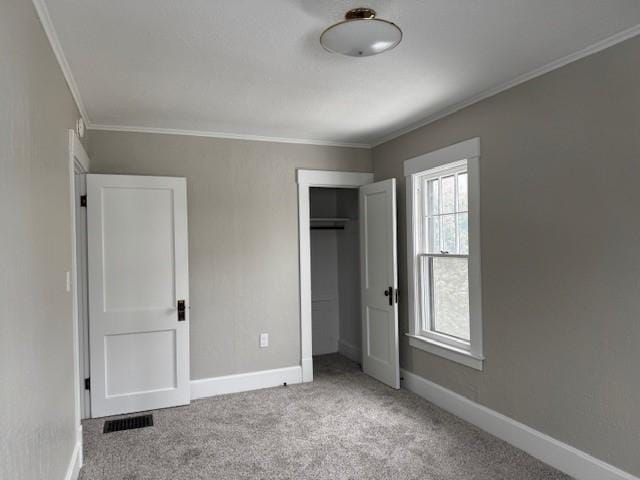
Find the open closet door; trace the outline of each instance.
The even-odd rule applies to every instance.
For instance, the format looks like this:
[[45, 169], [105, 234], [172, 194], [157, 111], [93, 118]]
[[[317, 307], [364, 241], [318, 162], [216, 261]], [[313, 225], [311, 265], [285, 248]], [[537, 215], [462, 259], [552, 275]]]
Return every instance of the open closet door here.
[[399, 367], [397, 288], [396, 192], [395, 178], [360, 187], [359, 197], [361, 248], [362, 330], [362, 352], [363, 372], [396, 389], [400, 388]]
[[190, 401], [189, 378], [189, 312], [186, 180], [182, 178], [89, 174], [87, 178], [87, 218], [90, 338], [91, 400], [92, 416], [96, 417], [162, 408], [186, 404]]

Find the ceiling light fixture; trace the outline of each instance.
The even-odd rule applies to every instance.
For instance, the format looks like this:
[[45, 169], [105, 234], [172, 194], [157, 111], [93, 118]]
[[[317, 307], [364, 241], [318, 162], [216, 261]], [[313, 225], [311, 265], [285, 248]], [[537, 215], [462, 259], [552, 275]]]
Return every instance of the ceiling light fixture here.
[[402, 31], [398, 26], [389, 21], [375, 18], [377, 12], [368, 8], [357, 8], [348, 11], [345, 16], [345, 20], [329, 27], [320, 35], [320, 42], [323, 47], [330, 52], [357, 57], [376, 55], [391, 49], [398, 45], [402, 39]]

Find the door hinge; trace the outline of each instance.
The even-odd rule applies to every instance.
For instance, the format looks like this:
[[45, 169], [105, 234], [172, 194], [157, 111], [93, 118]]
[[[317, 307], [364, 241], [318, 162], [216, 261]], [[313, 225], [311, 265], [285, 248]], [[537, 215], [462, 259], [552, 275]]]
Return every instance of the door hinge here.
[[87, 205], [87, 196], [85, 195], [81, 195], [80, 198], [80, 206], [82, 207], [86, 207]]
[[90, 390], [90, 377], [84, 379], [84, 386], [85, 390]]
[[395, 303], [398, 303], [399, 297], [399, 291], [397, 288], [395, 291]]

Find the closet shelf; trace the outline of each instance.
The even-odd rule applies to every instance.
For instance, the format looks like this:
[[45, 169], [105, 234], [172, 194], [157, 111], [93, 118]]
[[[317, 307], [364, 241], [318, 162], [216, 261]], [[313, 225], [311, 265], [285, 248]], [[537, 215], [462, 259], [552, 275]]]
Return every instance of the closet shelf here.
[[326, 217], [328, 218], [322, 217], [314, 217], [310, 218], [311, 223], [312, 222], [347, 222], [352, 219], [345, 217], [338, 217], [334, 218]]
[[309, 219], [311, 224], [310, 228], [313, 230], [343, 230], [346, 223], [353, 219], [342, 217], [333, 217], [329, 218], [323, 217], [314, 217]]

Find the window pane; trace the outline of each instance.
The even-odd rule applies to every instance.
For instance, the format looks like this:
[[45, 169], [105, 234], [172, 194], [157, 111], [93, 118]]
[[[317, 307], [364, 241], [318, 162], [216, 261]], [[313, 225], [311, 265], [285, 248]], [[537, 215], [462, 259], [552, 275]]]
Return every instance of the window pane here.
[[463, 212], [468, 211], [468, 180], [467, 173], [463, 173], [458, 175], [458, 206], [457, 211]]
[[470, 338], [469, 317], [468, 262], [468, 258], [432, 257], [432, 274], [433, 314], [432, 324], [434, 330], [440, 333], [460, 338], [468, 341]]
[[439, 179], [427, 181], [427, 205], [425, 210], [428, 215], [437, 215], [439, 212]]
[[440, 217], [430, 217], [427, 222], [428, 228], [428, 234], [427, 253], [440, 253]]
[[458, 240], [459, 244], [458, 249], [458, 253], [468, 255], [469, 253], [468, 225], [468, 213], [462, 213], [457, 215], [458, 229]]
[[453, 213], [455, 210], [455, 177], [454, 175], [442, 178], [441, 187], [442, 185], [442, 209], [441, 213]]
[[442, 250], [452, 254], [457, 253], [456, 230], [456, 214], [442, 215], [441, 218], [442, 249]]

